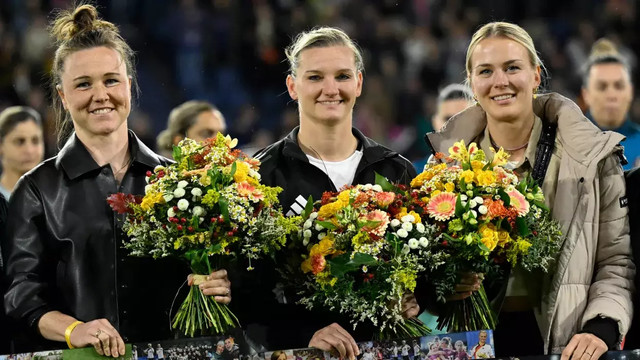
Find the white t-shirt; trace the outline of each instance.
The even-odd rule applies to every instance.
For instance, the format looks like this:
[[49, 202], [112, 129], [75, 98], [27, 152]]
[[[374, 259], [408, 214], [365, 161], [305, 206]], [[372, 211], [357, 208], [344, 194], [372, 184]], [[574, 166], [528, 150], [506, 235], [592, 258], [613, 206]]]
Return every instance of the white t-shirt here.
[[313, 157], [309, 155], [307, 155], [309, 162], [327, 174], [335, 186], [337, 190], [339, 190], [346, 185], [351, 185], [354, 179], [357, 167], [363, 155], [362, 151], [356, 150], [351, 156], [344, 160], [336, 162], [324, 161]]

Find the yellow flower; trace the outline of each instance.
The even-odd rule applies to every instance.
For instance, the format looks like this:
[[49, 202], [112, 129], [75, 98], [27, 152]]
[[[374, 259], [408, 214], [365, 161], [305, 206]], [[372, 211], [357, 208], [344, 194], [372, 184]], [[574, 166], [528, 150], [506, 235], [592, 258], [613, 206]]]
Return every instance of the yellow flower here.
[[414, 219], [413, 223], [415, 224], [417, 223], [421, 223], [421, 218], [419, 214], [412, 210], [407, 214], [412, 215], [413, 215]]
[[465, 183], [469, 184], [473, 182], [474, 181], [475, 175], [474, 171], [469, 170], [465, 170], [460, 174], [460, 178], [463, 179], [464, 179]]
[[460, 140], [462, 141], [457, 142], [451, 147], [448, 150], [451, 158], [455, 160], [457, 160], [461, 162], [467, 161], [469, 154], [465, 145], [464, 140]]
[[454, 192], [455, 188], [455, 185], [452, 183], [446, 183], [444, 186], [445, 191], [448, 192]]
[[317, 274], [316, 277], [316, 282], [322, 286], [328, 286], [326, 285], [333, 287], [336, 283], [338, 278], [331, 276], [329, 272], [324, 271], [322, 272]]
[[484, 171], [479, 171], [477, 175], [478, 184], [481, 186], [488, 186], [494, 184], [496, 181], [496, 177], [493, 171], [491, 170], [486, 170]]
[[432, 171], [431, 170], [427, 170], [419, 174], [412, 180], [410, 185], [412, 188], [416, 188], [421, 187], [424, 183], [429, 181], [434, 175]]
[[150, 211], [156, 204], [160, 204], [165, 203], [164, 198], [162, 193], [155, 192], [151, 192], [147, 194], [146, 194], [143, 199], [140, 205], [141, 209], [145, 211]]
[[481, 161], [476, 160], [472, 160], [471, 163], [472, 170], [477, 171], [477, 170], [481, 170], [484, 166], [485, 164]]
[[404, 270], [398, 272], [396, 278], [397, 282], [400, 284], [406, 289], [410, 291], [414, 291], [416, 286], [416, 275], [412, 272], [410, 271]]
[[492, 252], [496, 246], [498, 242], [498, 235], [494, 225], [489, 223], [490, 224], [482, 224], [479, 228], [479, 232], [481, 236], [481, 240], [484, 245]]
[[501, 147], [496, 153], [495, 149], [491, 148], [491, 150], [494, 154], [492, 162], [492, 166], [502, 166], [506, 165], [510, 156], [508, 153], [506, 153]]
[[249, 168], [247, 164], [241, 161], [237, 161], [235, 162], [236, 166], [236, 170], [233, 176], [236, 183], [239, 183], [247, 180], [248, 176]]
[[504, 230], [499, 230], [497, 236], [498, 240], [498, 244], [499, 246], [504, 248], [509, 243], [513, 241], [508, 232]]

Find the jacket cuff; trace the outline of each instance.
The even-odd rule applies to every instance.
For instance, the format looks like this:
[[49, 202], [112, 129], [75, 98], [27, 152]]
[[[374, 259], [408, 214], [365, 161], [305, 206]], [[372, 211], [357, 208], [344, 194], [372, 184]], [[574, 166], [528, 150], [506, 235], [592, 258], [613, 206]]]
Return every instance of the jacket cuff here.
[[26, 316], [27, 324], [28, 328], [35, 334], [41, 335], [39, 329], [39, 322], [42, 316], [47, 313], [55, 310], [48, 306], [44, 306], [34, 310]]
[[618, 329], [618, 325], [617, 321], [607, 317], [596, 317], [586, 322], [582, 330], [578, 333], [589, 333], [594, 335], [604, 341], [607, 346], [609, 350], [615, 350], [620, 335]]

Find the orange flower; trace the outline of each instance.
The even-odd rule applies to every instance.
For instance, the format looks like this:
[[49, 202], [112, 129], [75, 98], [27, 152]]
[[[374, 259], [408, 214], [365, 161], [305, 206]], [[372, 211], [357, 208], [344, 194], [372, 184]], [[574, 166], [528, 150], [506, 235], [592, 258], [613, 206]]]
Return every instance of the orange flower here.
[[371, 226], [365, 226], [361, 229], [370, 233], [375, 235], [381, 237], [385, 234], [387, 227], [389, 223], [389, 217], [386, 211], [379, 210], [374, 210], [370, 212], [361, 216], [360, 220], [365, 222], [374, 221], [378, 224]]
[[510, 206], [513, 207], [519, 216], [523, 216], [527, 214], [530, 210], [530, 206], [528, 202], [525, 198], [518, 190], [514, 190], [507, 192], [510, 198]]
[[391, 192], [377, 192], [374, 197], [377, 203], [380, 207], [386, 207], [392, 203], [394, 201], [395, 197], [395, 193]]
[[325, 257], [321, 254], [316, 254], [311, 257], [311, 271], [312, 271], [314, 275], [316, 275], [324, 270], [326, 266], [326, 261]]
[[444, 221], [450, 219], [454, 215], [455, 211], [456, 201], [457, 197], [454, 193], [448, 192], [442, 192], [430, 198], [427, 208], [428, 212], [431, 217], [437, 219], [435, 220]]
[[248, 197], [254, 193], [255, 189], [256, 188], [248, 183], [248, 182], [245, 181], [237, 183], [237, 186], [238, 194], [244, 197]]

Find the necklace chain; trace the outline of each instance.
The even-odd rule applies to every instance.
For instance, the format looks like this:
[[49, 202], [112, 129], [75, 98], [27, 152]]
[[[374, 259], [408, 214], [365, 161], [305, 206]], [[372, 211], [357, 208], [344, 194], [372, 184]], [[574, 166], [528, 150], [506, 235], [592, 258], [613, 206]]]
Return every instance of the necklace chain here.
[[[528, 146], [529, 141], [528, 141], [522, 145], [519, 146], [514, 148], [506, 148], [502, 147], [503, 150], [510, 152], [516, 151], [524, 148]], [[497, 145], [491, 137], [490, 136], [490, 141], [491, 143], [494, 147], [497, 150], [501, 147]]]
[[130, 165], [132, 161], [131, 155], [129, 155], [127, 160], [122, 167], [118, 170], [114, 172], [114, 176], [119, 174], [120, 173]]

